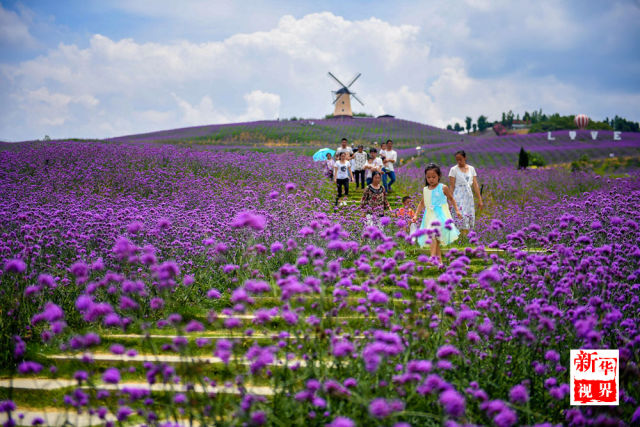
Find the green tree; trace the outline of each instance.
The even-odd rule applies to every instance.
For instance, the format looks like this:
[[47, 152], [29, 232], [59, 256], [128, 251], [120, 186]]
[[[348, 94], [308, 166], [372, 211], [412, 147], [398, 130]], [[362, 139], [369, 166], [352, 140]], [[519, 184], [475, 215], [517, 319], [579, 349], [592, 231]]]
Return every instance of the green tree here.
[[472, 126], [474, 134], [476, 132], [477, 128], [477, 124], [474, 123]]
[[489, 127], [489, 125], [487, 121], [487, 117], [483, 115], [482, 115], [478, 117], [477, 121], [477, 125], [480, 132], [482, 132]]
[[531, 117], [528, 111], [525, 111], [525, 112], [522, 119], [524, 121], [531, 121]]
[[446, 128], [447, 130], [452, 131], [453, 131], [453, 129], [452, 125], [448, 124]]
[[640, 124], [636, 122], [630, 121], [617, 115], [616, 115], [612, 121], [613, 123], [613, 129], [617, 131], [630, 132], [640, 132]]
[[465, 119], [465, 123], [467, 132], [468, 134], [471, 129], [472, 125], [472, 118], [468, 116]]
[[457, 121], [454, 125], [454, 131], [459, 132], [463, 130], [463, 129], [459, 123]]
[[506, 116], [506, 122], [505, 126], [509, 128], [511, 128], [513, 124], [514, 118], [514, 114], [512, 110], [509, 110], [509, 111]]

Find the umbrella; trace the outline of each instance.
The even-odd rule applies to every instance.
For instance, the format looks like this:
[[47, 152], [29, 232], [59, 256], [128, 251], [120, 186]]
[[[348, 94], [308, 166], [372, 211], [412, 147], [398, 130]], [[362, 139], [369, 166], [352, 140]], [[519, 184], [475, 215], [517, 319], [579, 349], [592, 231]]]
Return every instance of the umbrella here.
[[326, 157], [327, 153], [331, 154], [332, 156], [335, 154], [335, 150], [328, 148], [324, 148], [319, 150], [313, 155], [313, 160], [317, 162], [318, 161], [326, 160]]

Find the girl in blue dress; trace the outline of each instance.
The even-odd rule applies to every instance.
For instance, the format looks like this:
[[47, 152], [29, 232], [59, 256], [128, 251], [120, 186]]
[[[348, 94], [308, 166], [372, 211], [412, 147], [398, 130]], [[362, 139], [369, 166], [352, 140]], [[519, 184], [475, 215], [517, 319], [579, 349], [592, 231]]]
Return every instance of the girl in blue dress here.
[[462, 219], [462, 215], [453, 197], [450, 188], [439, 182], [441, 177], [441, 171], [439, 166], [433, 163], [429, 163], [425, 169], [425, 186], [423, 189], [423, 198], [417, 208], [414, 218], [415, 222], [419, 217], [422, 209], [424, 209], [424, 214], [420, 225], [420, 229], [430, 231], [431, 237], [427, 235], [421, 235], [418, 239], [419, 246], [424, 248], [429, 242], [431, 250], [431, 256], [437, 258], [442, 266], [442, 258], [440, 245], [448, 245], [457, 239], [460, 233], [453, 223], [449, 206], [453, 206], [457, 216]]

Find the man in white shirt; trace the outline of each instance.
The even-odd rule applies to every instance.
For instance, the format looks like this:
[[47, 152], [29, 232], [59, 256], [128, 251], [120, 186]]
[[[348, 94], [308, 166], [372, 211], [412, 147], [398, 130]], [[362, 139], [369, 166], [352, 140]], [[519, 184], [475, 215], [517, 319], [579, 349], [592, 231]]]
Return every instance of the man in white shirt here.
[[393, 148], [393, 142], [389, 139], [386, 143], [385, 157], [383, 161], [386, 172], [383, 176], [383, 185], [387, 191], [387, 192], [391, 192], [391, 188], [392, 184], [396, 181], [394, 166], [397, 161], [397, 152]]
[[341, 142], [341, 146], [337, 148], [336, 153], [335, 152], [336, 159], [339, 159], [339, 156], [341, 152], [343, 152], [347, 153], [346, 160], [350, 160], [353, 156], [353, 151], [351, 147], [347, 146], [348, 141], [346, 138], [342, 138]]

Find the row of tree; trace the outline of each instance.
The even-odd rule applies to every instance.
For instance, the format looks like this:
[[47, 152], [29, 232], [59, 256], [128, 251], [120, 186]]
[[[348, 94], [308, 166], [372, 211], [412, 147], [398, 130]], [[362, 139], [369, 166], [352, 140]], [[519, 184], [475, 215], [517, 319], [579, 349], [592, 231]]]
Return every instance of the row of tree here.
[[[543, 132], [568, 129], [577, 129], [574, 121], [575, 115], [562, 116], [558, 113], [547, 115], [540, 110], [531, 112], [525, 111], [521, 119], [519, 113], [515, 114], [510, 110], [507, 112], [503, 112], [500, 121], [489, 122], [487, 116], [483, 115], [479, 116], [475, 124], [470, 116], [465, 117], [464, 126], [457, 122], [453, 125], [447, 125], [447, 130], [459, 132], [466, 130], [466, 133], [479, 131], [481, 132], [490, 127], [498, 128], [505, 131], [513, 128], [514, 122], [518, 122], [528, 128], [530, 133]], [[640, 124], [623, 118], [617, 115], [612, 119], [607, 118], [603, 121], [590, 120], [587, 129], [596, 130], [611, 130], [627, 132], [640, 132]]]
[[474, 132], [479, 131], [481, 132], [488, 128], [492, 126], [492, 123], [489, 123], [487, 117], [483, 115], [480, 115], [475, 123], [473, 123], [473, 119], [468, 116], [465, 119], [465, 125], [464, 129], [457, 121], [454, 125], [447, 125], [447, 130], [459, 132], [465, 130], [469, 133], [472, 129]]

